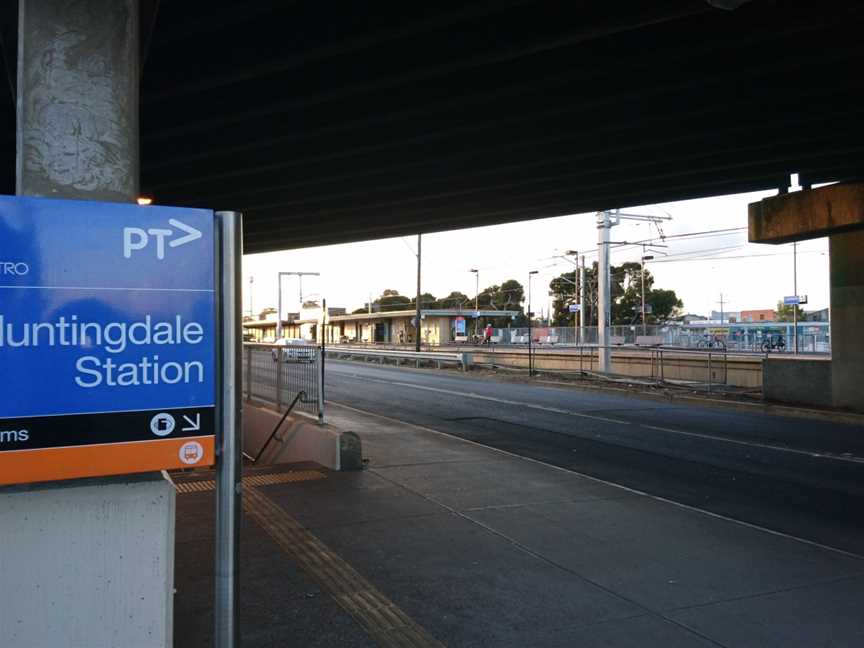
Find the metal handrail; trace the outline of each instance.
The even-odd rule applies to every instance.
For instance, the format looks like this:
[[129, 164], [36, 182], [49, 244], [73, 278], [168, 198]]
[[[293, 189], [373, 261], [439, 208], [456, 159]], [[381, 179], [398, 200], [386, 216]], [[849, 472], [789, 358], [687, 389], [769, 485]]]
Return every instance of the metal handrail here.
[[305, 391], [299, 391], [285, 412], [280, 420], [274, 428], [267, 439], [254, 458], [244, 451], [243, 456], [253, 464], [257, 463], [257, 462], [263, 454], [293, 409], [297, 402], [306, 397]]

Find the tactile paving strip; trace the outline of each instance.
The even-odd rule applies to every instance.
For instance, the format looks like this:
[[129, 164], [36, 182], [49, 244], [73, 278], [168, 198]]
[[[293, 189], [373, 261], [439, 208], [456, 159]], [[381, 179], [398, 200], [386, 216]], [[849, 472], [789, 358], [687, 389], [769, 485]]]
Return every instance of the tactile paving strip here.
[[246, 489], [243, 501], [244, 509], [302, 569], [330, 593], [340, 606], [355, 618], [379, 645], [386, 648], [443, 648], [443, 644], [430, 635], [353, 568], [267, 496], [255, 488]]
[[[243, 486], [260, 486], [325, 479], [327, 475], [314, 470], [301, 470], [297, 471], [251, 475], [243, 478]], [[175, 483], [175, 489], [180, 493], [207, 492], [215, 489], [215, 480], [201, 480]]]

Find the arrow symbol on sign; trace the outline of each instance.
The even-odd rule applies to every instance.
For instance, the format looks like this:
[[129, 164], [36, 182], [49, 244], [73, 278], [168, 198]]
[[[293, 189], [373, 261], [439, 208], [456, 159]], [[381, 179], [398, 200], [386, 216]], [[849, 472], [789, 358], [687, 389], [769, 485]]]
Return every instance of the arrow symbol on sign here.
[[194, 422], [188, 415], [182, 415], [185, 422], [182, 431], [196, 431], [200, 430], [200, 413], [195, 413], [194, 418]]
[[172, 239], [169, 243], [170, 247], [176, 247], [184, 244], [189, 243], [202, 237], [202, 232], [180, 221], [173, 219], [169, 219], [169, 224], [187, 233], [186, 235], [176, 239]]

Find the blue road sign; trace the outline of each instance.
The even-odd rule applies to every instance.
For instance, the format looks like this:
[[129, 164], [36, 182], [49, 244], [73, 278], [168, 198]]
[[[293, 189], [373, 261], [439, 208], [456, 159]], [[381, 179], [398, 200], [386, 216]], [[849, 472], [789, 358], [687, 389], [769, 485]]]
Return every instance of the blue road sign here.
[[784, 305], [797, 305], [801, 303], [801, 298], [798, 296], [785, 296], [783, 302], [784, 300]]
[[[0, 390], [0, 483], [4, 483], [4, 469], [20, 473], [19, 451], [88, 447], [95, 466], [73, 475], [110, 474], [156, 469], [152, 460], [137, 463], [133, 455], [150, 456], [152, 449], [139, 446], [143, 442], [163, 443], [164, 467], [211, 464], [216, 384], [216, 343], [214, 214], [209, 210], [0, 196], [0, 369], [5, 389]], [[129, 453], [118, 455], [115, 448], [101, 466], [92, 446], [133, 443]], [[50, 479], [70, 476], [64, 473], [41, 478]]]

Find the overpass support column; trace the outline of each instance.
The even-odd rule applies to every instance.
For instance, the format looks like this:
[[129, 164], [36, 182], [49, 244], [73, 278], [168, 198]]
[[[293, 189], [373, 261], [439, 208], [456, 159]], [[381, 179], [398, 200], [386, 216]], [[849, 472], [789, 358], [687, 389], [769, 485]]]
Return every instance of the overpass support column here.
[[[171, 483], [158, 472], [115, 478], [88, 479], [0, 488], [0, 646], [168, 646], [172, 643], [175, 492]], [[139, 0], [19, 0], [17, 83], [17, 194], [34, 196], [129, 202], [137, 198], [139, 182]]]
[[864, 183], [847, 183], [780, 195], [749, 205], [749, 238], [752, 243], [783, 243], [827, 236], [830, 240], [830, 308], [832, 360], [830, 385], [814, 384], [812, 390], [830, 390], [830, 394], [814, 394], [814, 401], [831, 403], [835, 407], [864, 412], [864, 337], [861, 332], [864, 321]]
[[138, 196], [139, 176], [139, 24], [138, 0], [19, 0], [19, 54], [17, 82], [17, 194], [22, 195], [129, 202]]
[[[835, 407], [864, 410], [864, 230], [831, 235], [830, 240], [830, 282], [831, 298], [830, 311], [832, 358], [831, 370], [832, 400]], [[864, 213], [864, 202], [860, 207]]]

